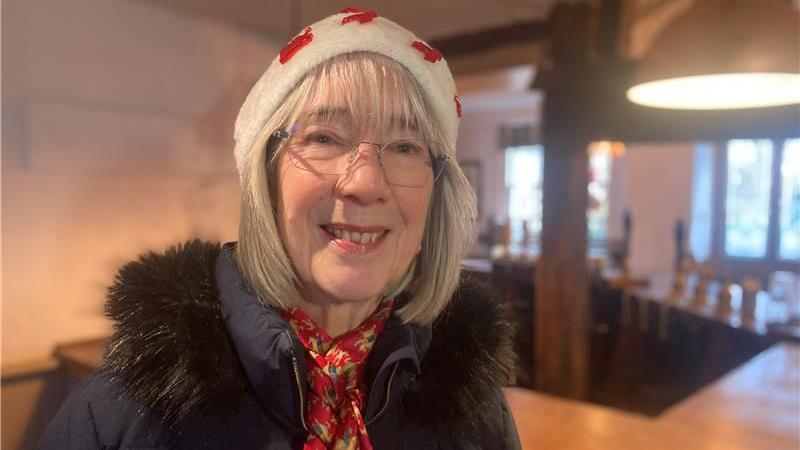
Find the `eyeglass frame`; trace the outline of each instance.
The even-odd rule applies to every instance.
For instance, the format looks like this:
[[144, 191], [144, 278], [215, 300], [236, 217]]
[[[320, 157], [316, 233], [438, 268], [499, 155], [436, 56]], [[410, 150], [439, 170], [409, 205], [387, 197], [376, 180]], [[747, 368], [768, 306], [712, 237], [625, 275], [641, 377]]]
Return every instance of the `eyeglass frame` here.
[[[391, 141], [381, 144], [363, 140], [355, 143], [353, 147], [349, 152], [351, 156], [348, 162], [348, 168], [357, 160], [358, 154], [358, 150], [362, 144], [368, 144], [377, 150], [379, 166], [383, 169], [383, 157], [387, 146], [396, 141]], [[430, 158], [432, 171], [434, 176], [431, 184], [435, 184], [438, 179], [442, 176], [451, 158], [449, 155], [434, 156], [428, 147], [428, 151]], [[272, 133], [271, 137], [278, 139], [285, 143], [292, 137], [294, 133], [287, 131], [287, 127], [282, 127]], [[414, 186], [409, 186], [393, 183], [388, 180], [384, 171], [384, 177], [387, 183], [391, 185], [405, 187], [423, 187], [426, 185]], [[302, 170], [310, 171], [298, 166], [292, 161], [292, 165]], [[328, 175], [334, 175], [341, 176], [344, 172], [336, 174], [332, 173], [324, 173]], [[290, 128], [294, 129], [301, 124], [297, 123]]]

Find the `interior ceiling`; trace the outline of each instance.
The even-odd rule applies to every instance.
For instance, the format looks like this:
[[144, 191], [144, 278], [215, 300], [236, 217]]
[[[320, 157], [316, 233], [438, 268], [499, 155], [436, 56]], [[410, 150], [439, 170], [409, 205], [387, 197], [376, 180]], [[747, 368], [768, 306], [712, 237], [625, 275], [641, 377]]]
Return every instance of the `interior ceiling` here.
[[474, 0], [368, 0], [364, 1], [342, 0], [317, 1], [313, 0], [227, 0], [223, 2], [216, 0], [138, 0], [233, 23], [256, 31], [270, 38], [283, 40], [295, 35], [299, 28], [335, 12], [346, 6], [356, 5], [364, 9], [373, 9], [412, 30], [423, 39], [430, 40], [509, 25], [515, 23], [546, 18], [552, 6], [557, 0]]
[[[545, 21], [554, 5], [559, 2], [578, 2], [587, 0], [457, 0], [229, 0], [223, 2], [217, 0], [135, 0], [236, 25], [254, 31], [269, 39], [286, 41], [296, 34], [302, 27], [333, 13], [349, 5], [377, 11], [408, 28], [427, 41], [452, 37], [528, 22]], [[536, 103], [540, 94], [529, 89], [535, 73], [534, 65], [517, 62], [524, 65], [502, 64], [500, 69], [488, 69], [473, 73], [456, 73], [455, 79], [464, 105], [471, 110], [491, 110]], [[696, 0], [632, 0], [635, 9], [651, 22], [669, 22], [676, 14], [673, 10], [683, 11]], [[659, 28], [637, 16], [634, 22], [642, 22], [644, 31]], [[642, 42], [649, 41], [636, 34], [635, 25], [631, 36]]]

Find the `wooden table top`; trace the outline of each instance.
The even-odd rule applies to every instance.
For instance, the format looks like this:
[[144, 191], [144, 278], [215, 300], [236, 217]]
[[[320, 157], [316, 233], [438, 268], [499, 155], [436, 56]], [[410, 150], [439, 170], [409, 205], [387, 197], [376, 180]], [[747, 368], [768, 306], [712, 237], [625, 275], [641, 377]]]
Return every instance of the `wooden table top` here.
[[800, 345], [783, 343], [769, 349], [731, 374], [714, 383], [656, 418], [629, 413], [597, 405], [559, 398], [528, 390], [516, 388], [506, 388], [505, 393], [513, 412], [524, 449], [539, 450], [629, 449], [742, 450], [780, 449], [797, 450], [800, 446]]

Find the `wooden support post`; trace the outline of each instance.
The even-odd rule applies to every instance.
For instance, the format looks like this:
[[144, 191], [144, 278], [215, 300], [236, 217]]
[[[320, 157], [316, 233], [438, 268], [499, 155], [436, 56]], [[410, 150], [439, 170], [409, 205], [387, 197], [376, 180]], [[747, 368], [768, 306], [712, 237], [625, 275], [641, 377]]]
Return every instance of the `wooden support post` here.
[[579, 399], [586, 398], [588, 378], [589, 298], [586, 261], [587, 151], [588, 141], [559, 106], [559, 96], [548, 93], [545, 108], [548, 123], [545, 127], [544, 154], [543, 217], [541, 241], [541, 255], [536, 266], [534, 371], [537, 389], [547, 392]]
[[586, 213], [588, 197], [587, 186], [588, 159], [587, 150], [591, 135], [591, 113], [597, 87], [591, 83], [593, 68], [590, 59], [597, 56], [595, 43], [598, 29], [598, 9], [586, 3], [557, 5], [551, 17], [551, 50], [552, 66], [542, 85], [546, 92], [543, 115], [544, 160], [543, 199], [543, 218], [541, 240], [541, 255], [536, 266], [534, 330], [534, 371], [536, 388], [553, 394], [580, 399], [587, 398], [589, 369], [589, 283], [587, 269], [587, 234]]

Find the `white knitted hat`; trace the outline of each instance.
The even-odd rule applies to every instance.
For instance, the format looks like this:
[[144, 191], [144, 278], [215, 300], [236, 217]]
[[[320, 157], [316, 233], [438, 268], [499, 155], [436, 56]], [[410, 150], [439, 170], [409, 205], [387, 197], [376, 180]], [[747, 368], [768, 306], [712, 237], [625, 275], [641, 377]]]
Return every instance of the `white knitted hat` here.
[[408, 69], [427, 97], [437, 122], [441, 126], [450, 148], [454, 152], [461, 109], [452, 75], [440, 52], [432, 48], [406, 29], [372, 11], [366, 11], [350, 7], [309, 26], [286, 45], [251, 90], [241, 108], [235, 124], [235, 157], [238, 170], [242, 178], [244, 162], [266, 122], [277, 109], [300, 80], [316, 66], [337, 55], [360, 51], [371, 51], [393, 59]]

